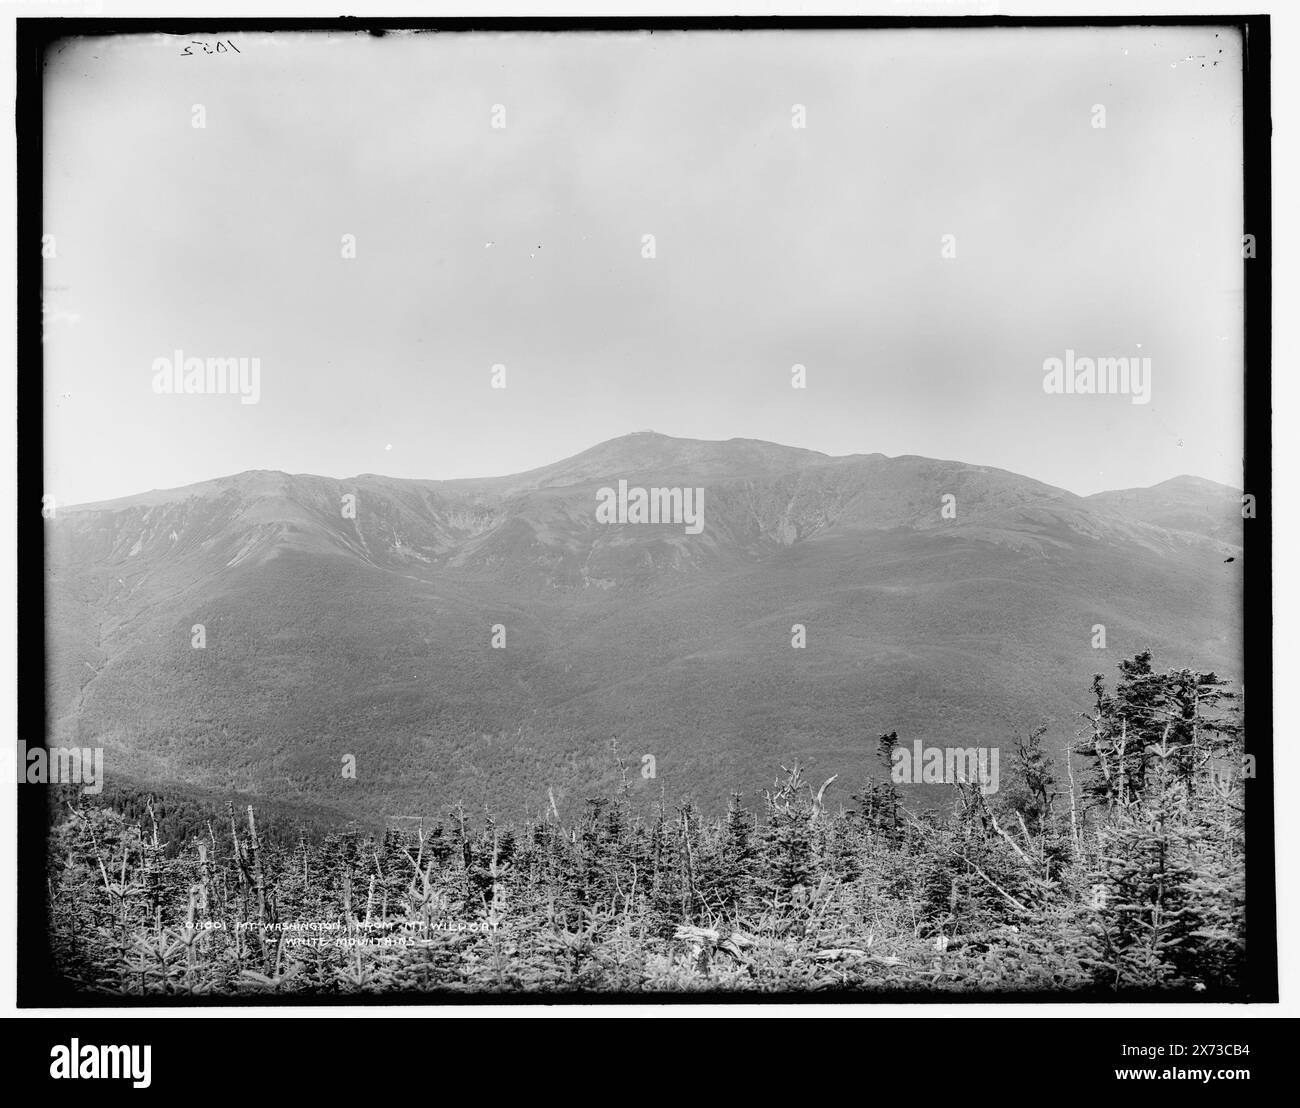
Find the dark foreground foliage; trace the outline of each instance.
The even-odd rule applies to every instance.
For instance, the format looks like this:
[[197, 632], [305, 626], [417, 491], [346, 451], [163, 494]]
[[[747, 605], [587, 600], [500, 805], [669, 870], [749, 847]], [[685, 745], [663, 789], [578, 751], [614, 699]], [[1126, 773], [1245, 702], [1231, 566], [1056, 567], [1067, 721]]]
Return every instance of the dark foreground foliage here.
[[[1124, 663], [1114, 692], [1095, 681], [1095, 712], [1059, 767], [1044, 753], [1042, 729], [1002, 749], [1014, 763], [997, 793], [986, 797], [975, 783], [950, 785], [951, 811], [914, 813], [893, 784], [867, 786], [830, 809], [836, 781], [814, 787], [795, 765], [768, 791], [760, 818], [735, 802], [723, 817], [706, 820], [690, 803], [636, 816], [626, 794], [512, 828], [454, 813], [443, 823], [370, 836], [355, 832], [288, 842], [261, 834], [252, 808], [209, 822], [202, 835], [178, 844], [160, 839], [151, 809], [136, 818], [102, 807], [72, 807], [52, 834], [49, 855], [50, 939], [54, 961], [69, 987], [90, 995], [200, 997], [239, 994], [335, 996], [433, 992], [661, 992], [720, 991], [1023, 992], [1220, 995], [1240, 987], [1245, 946], [1243, 814], [1248, 774], [1235, 698], [1215, 676], [1186, 670], [1156, 674], [1144, 653]], [[900, 740], [891, 733], [880, 740], [884, 758]]]

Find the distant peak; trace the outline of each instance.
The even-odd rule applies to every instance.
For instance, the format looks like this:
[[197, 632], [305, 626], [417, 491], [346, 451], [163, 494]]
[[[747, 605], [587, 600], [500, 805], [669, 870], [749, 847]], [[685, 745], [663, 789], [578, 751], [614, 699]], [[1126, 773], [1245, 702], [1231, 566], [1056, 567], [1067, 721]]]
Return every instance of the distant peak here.
[[1231, 487], [1209, 479], [1192, 475], [1182, 474], [1151, 486], [1153, 488], [1187, 488], [1209, 490], [1222, 490], [1226, 489], [1232, 491]]

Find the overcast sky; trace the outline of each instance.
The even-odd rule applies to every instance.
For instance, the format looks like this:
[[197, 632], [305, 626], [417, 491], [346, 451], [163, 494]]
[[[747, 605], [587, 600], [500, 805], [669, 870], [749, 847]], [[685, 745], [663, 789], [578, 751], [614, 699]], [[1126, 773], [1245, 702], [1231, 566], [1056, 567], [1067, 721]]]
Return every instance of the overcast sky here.
[[[250, 470], [445, 478], [521, 472], [637, 429], [695, 438], [751, 437], [838, 453], [917, 454], [1003, 467], [1080, 493], [1154, 483], [1185, 472], [1240, 487], [1242, 346], [1240, 43], [1234, 30], [1131, 28], [673, 34], [229, 34], [222, 54], [161, 34], [65, 41], [46, 67], [45, 227], [57, 254], [45, 262], [46, 490], [68, 505]], [[1152, 397], [1046, 395], [1043, 361], [1071, 349], [1079, 356], [1150, 356]], [[261, 399], [155, 394], [152, 363], [180, 349], [186, 357], [258, 357]], [[793, 364], [807, 366], [807, 389], [790, 388]], [[506, 366], [506, 389], [491, 388], [492, 365]], [[355, 235], [356, 258], [343, 258], [343, 235]], [[956, 258], [943, 258], [943, 235], [955, 235]], [[804, 105], [806, 128], [792, 127], [793, 105]]]

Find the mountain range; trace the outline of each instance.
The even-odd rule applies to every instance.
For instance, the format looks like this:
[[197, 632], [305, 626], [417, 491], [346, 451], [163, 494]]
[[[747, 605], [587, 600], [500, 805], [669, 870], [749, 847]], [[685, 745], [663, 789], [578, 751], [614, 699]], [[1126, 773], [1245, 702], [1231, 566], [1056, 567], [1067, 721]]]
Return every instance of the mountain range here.
[[[716, 810], [733, 790], [751, 794], [797, 758], [812, 776], [838, 774], [842, 795], [882, 775], [875, 744], [882, 731], [934, 745], [1003, 745], [1043, 722], [1057, 750], [1079, 727], [1092, 676], [1147, 648], [1160, 669], [1187, 665], [1241, 679], [1241, 493], [1196, 477], [1084, 497], [999, 469], [912, 456], [834, 456], [754, 440], [698, 441], [644, 432], [615, 439], [547, 467], [511, 476], [438, 482], [363, 475], [347, 480], [260, 470], [60, 511], [46, 525], [47, 743], [103, 747], [109, 779], [230, 789], [279, 801], [318, 804], [355, 819], [438, 814], [456, 803], [529, 813], [609, 794], [624, 775], [639, 798], [687, 797]], [[626, 485], [703, 490], [703, 531], [689, 535], [680, 523], [600, 523], [596, 514], [599, 491]]]

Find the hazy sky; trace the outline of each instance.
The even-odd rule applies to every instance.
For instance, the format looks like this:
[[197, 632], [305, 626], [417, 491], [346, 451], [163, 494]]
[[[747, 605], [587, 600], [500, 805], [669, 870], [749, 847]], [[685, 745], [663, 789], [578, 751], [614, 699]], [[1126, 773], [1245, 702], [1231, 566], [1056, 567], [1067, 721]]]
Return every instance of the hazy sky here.
[[[1240, 486], [1242, 342], [1240, 40], [1232, 29], [1128, 28], [814, 32], [405, 35], [233, 33], [219, 55], [162, 34], [66, 41], [51, 54], [46, 75], [45, 227], [57, 254], [45, 262], [46, 490], [68, 505], [259, 468], [322, 474], [444, 478], [520, 472], [636, 429], [697, 438], [753, 437], [837, 453], [917, 454], [1004, 467], [1081, 493], [1153, 483], [1185, 472]], [[1149, 355], [1152, 399], [1044, 394], [1044, 358]], [[262, 395], [255, 405], [228, 395], [158, 395], [152, 387], [155, 358], [258, 357]], [[790, 388], [792, 364], [807, 366], [807, 389]], [[506, 389], [490, 387], [496, 363], [506, 365]], [[943, 235], [955, 235], [956, 258], [942, 257]], [[804, 105], [806, 128], [792, 127], [793, 105]], [[655, 235], [656, 257], [643, 258], [644, 234]]]

